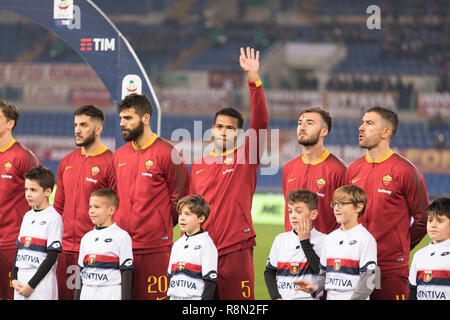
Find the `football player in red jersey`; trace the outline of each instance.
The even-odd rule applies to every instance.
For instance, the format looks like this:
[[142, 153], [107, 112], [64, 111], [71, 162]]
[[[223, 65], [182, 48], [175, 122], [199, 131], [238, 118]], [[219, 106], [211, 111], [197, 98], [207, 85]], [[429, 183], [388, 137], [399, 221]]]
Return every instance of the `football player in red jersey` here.
[[64, 230], [62, 241], [62, 252], [59, 256], [57, 272], [59, 300], [72, 300], [75, 293], [75, 287], [77, 264], [81, 238], [92, 229], [92, 223], [89, 216], [89, 200], [92, 192], [102, 188], [116, 189], [115, 174], [112, 159], [113, 153], [103, 145], [100, 137], [105, 119], [103, 111], [94, 105], [88, 105], [78, 108], [74, 113], [74, 133], [77, 149], [63, 157], [58, 168], [57, 177], [57, 185], [53, 207], [62, 215]]
[[172, 245], [173, 235], [173, 226], [177, 224], [178, 214], [176, 207], [177, 201], [186, 195], [188, 188], [188, 170], [181, 153], [177, 151], [171, 143], [151, 131], [150, 124], [153, 109], [148, 97], [143, 94], [130, 94], [123, 99], [119, 105], [120, 126], [123, 139], [128, 142], [114, 152], [114, 166], [116, 171], [117, 187], [120, 202], [118, 210], [115, 215], [116, 224], [129, 233], [132, 239], [134, 265], [132, 287], [132, 299], [147, 300], [158, 300], [167, 298], [168, 280], [166, 276]]
[[[324, 140], [331, 130], [332, 126], [332, 119], [329, 113], [321, 107], [310, 107], [302, 110], [298, 119], [297, 134], [297, 142], [302, 145], [302, 154], [288, 162], [284, 165], [282, 175], [282, 182], [283, 192], [286, 199], [290, 191], [304, 188], [318, 194], [318, 204], [319, 214], [313, 223], [314, 227], [321, 232], [327, 234], [339, 227], [334, 216], [333, 210], [329, 205], [332, 199], [333, 194], [336, 189], [344, 184], [346, 166], [343, 162], [324, 147]], [[288, 231], [292, 230], [289, 220], [288, 204], [286, 200], [285, 211], [285, 230]]]
[[199, 160], [195, 160], [191, 167], [189, 194], [201, 194], [207, 201], [211, 208], [211, 214], [203, 227], [210, 235], [218, 250], [218, 277], [216, 285], [216, 298], [223, 300], [254, 300], [254, 283], [253, 250], [255, 243], [255, 232], [252, 224], [251, 211], [252, 201], [256, 186], [257, 175], [262, 151], [259, 142], [261, 134], [268, 126], [268, 114], [262, 84], [258, 74], [259, 68], [259, 52], [247, 47], [246, 51], [241, 47], [240, 65], [247, 74], [251, 105], [251, 119], [249, 132], [257, 139], [251, 139], [249, 134], [242, 145], [236, 146], [239, 132], [242, 128], [244, 120], [240, 112], [233, 108], [223, 108], [216, 113], [212, 131], [215, 140], [213, 151]]
[[19, 110], [16, 106], [4, 101], [0, 101], [0, 207], [0, 300], [5, 299], [13, 299], [14, 291], [10, 283], [10, 275], [15, 259], [15, 254], [17, 250], [16, 242], [19, 232], [23, 217], [30, 207], [25, 197], [24, 175], [31, 169], [41, 163], [32, 152], [13, 138], [12, 133], [19, 119]]
[[[373, 235], [377, 242], [378, 254], [378, 264], [381, 271], [381, 287], [375, 289], [370, 298], [376, 300], [391, 300], [408, 299], [408, 270], [410, 251], [419, 243], [426, 233], [426, 229], [428, 197], [424, 176], [411, 162], [390, 150], [390, 142], [397, 130], [399, 121], [396, 113], [389, 109], [381, 107], [372, 107], [364, 114], [359, 129], [359, 146], [367, 150], [366, 155], [358, 159], [348, 166], [346, 173], [346, 182], [360, 187], [366, 192], [368, 200], [365, 215], [361, 217], [360, 221], [367, 230]], [[411, 218], [415, 219], [411, 226]]]

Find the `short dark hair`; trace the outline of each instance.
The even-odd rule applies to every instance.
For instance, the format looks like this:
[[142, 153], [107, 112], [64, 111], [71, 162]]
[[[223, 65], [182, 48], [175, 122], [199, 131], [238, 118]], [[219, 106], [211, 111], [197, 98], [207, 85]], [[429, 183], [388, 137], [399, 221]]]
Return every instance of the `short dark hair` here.
[[177, 205], [177, 210], [178, 214], [181, 214], [181, 209], [185, 206], [193, 213], [199, 217], [203, 216], [206, 218], [205, 219], [202, 224], [206, 221], [209, 216], [210, 212], [210, 208], [208, 202], [200, 195], [188, 195], [178, 200]]
[[241, 112], [234, 108], [230, 107], [226, 107], [221, 109], [216, 112], [214, 120], [214, 124], [215, 124], [218, 116], [221, 115], [222, 115], [234, 118], [238, 120], [238, 129], [242, 129], [243, 127], [244, 119], [241, 113]]
[[38, 166], [33, 168], [27, 172], [24, 176], [24, 178], [30, 180], [35, 180], [42, 187], [44, 191], [50, 188], [52, 191], [55, 184], [55, 177], [53, 172], [48, 168], [41, 165]]
[[287, 202], [292, 205], [297, 204], [295, 203], [301, 202], [305, 203], [309, 209], [310, 210], [314, 210], [318, 209], [318, 198], [317, 194], [309, 190], [305, 189], [297, 189], [299, 190], [294, 190], [289, 192], [287, 196]]
[[153, 112], [153, 108], [151, 103], [149, 99], [146, 94], [140, 94], [134, 93], [126, 96], [120, 103], [118, 107], [119, 112], [124, 111], [122, 110], [133, 108], [137, 114], [141, 117], [145, 115], [145, 114], [149, 114], [151, 118]]
[[321, 107], [317, 106], [315, 107], [311, 107], [303, 109], [300, 114], [299, 117], [303, 115], [305, 113], [316, 113], [320, 115], [322, 119], [326, 124], [327, 125], [328, 133], [332, 132], [331, 131], [332, 126], [333, 122], [332, 118], [329, 112]]
[[110, 188], [100, 188], [102, 189], [98, 189], [91, 193], [90, 197], [94, 197], [94, 196], [98, 197], [102, 197], [107, 198], [111, 206], [114, 206], [117, 210], [119, 203], [119, 199], [115, 191]]
[[86, 105], [80, 107], [74, 112], [74, 116], [81, 115], [85, 115], [98, 120], [103, 124], [105, 119], [104, 112], [96, 106], [94, 105]]
[[12, 130], [13, 131], [17, 124], [19, 119], [19, 115], [20, 115], [18, 107], [5, 101], [0, 101], [0, 109], [3, 113], [5, 117], [8, 121], [12, 120], [15, 122], [13, 127]]
[[428, 215], [436, 215], [441, 216], [443, 215], [450, 219], [450, 197], [440, 197], [431, 202], [427, 208], [427, 211]]
[[389, 122], [392, 127], [392, 133], [391, 138], [394, 136], [397, 131], [399, 123], [399, 121], [397, 113], [392, 110], [388, 108], [376, 106], [371, 108], [366, 111], [366, 113], [372, 112], [376, 113], [381, 116], [381, 118]]

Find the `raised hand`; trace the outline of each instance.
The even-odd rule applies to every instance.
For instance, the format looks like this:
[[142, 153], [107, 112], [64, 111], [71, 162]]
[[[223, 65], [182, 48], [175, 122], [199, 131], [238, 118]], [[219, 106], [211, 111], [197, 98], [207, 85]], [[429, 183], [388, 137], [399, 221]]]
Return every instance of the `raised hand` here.
[[251, 81], [257, 81], [259, 78], [258, 71], [259, 73], [259, 51], [255, 52], [254, 48], [247, 47], [245, 51], [243, 47], [241, 47], [240, 50], [240, 55], [239, 60], [241, 68], [248, 74], [248, 80]]

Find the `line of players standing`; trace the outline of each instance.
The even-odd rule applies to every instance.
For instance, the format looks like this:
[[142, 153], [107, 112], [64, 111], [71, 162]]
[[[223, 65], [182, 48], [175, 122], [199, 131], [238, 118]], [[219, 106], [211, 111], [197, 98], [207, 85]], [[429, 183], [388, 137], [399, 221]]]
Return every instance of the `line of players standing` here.
[[[249, 138], [242, 147], [234, 145], [245, 121], [239, 111], [232, 108], [225, 108], [216, 113], [212, 128], [215, 141], [215, 150], [199, 163], [194, 162], [189, 173], [180, 153], [175, 151], [170, 143], [152, 132], [150, 126], [152, 107], [145, 95], [129, 95], [119, 105], [122, 138], [128, 143], [113, 153], [102, 144], [100, 137], [104, 120], [103, 113], [92, 105], [78, 109], [74, 116], [76, 150], [63, 158], [58, 169], [54, 207], [63, 216], [64, 230], [57, 271], [60, 299], [73, 299], [75, 286], [74, 277], [80, 242], [84, 234], [93, 228], [87, 212], [90, 194], [97, 189], [107, 187], [116, 191], [121, 202], [115, 217], [117, 224], [127, 231], [132, 238], [134, 265], [132, 299], [164, 299], [167, 291], [166, 273], [172, 244], [173, 228], [179, 218], [176, 209], [177, 200], [187, 194], [201, 194], [211, 206], [211, 215], [203, 227], [214, 241], [219, 253], [216, 299], [254, 299], [253, 249], [256, 235], [251, 222], [251, 207], [262, 150], [258, 149], [255, 162], [251, 162]], [[391, 151], [389, 144], [398, 126], [397, 114], [383, 108], [370, 109], [364, 116], [359, 131], [359, 146], [367, 150], [367, 154], [346, 168], [343, 162], [324, 148], [324, 139], [332, 129], [332, 118], [323, 108], [309, 108], [302, 111], [298, 121], [297, 140], [302, 146], [302, 154], [285, 165], [282, 184], [285, 197], [292, 190], [303, 188], [316, 192], [319, 196], [319, 216], [313, 224], [316, 229], [327, 234], [338, 227], [329, 203], [335, 189], [345, 184], [354, 184], [364, 189], [368, 197], [366, 212], [361, 222], [375, 237], [379, 249], [378, 264], [381, 270], [381, 289], [375, 290], [371, 299], [394, 299], [399, 296], [407, 296], [407, 287], [409, 252], [426, 234], [426, 211], [428, 197], [423, 176], [411, 163]], [[18, 109], [3, 101], [0, 105], [0, 162], [2, 175], [0, 181], [0, 299], [12, 299], [12, 289], [9, 284], [9, 274], [17, 248], [15, 244], [22, 217], [29, 208], [23, 196], [23, 174], [40, 162], [35, 156], [11, 136], [18, 119]], [[259, 78], [259, 51], [241, 49], [240, 65], [247, 74], [251, 105], [250, 128], [257, 130], [268, 129], [268, 116], [262, 84]], [[286, 231], [291, 230], [286, 206]], [[243, 162], [238, 159], [242, 154], [247, 158]], [[411, 217], [415, 219], [410, 229]]]

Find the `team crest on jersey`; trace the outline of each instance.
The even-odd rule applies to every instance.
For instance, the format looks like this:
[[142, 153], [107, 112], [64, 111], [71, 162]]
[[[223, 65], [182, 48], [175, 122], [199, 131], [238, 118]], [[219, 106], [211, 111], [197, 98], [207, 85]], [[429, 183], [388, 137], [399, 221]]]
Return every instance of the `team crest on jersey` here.
[[341, 264], [341, 260], [339, 259], [335, 259], [334, 262], [333, 269], [334, 271], [338, 271], [340, 268]]
[[7, 173], [12, 167], [12, 165], [9, 161], [5, 163], [4, 168]]
[[185, 263], [183, 262], [179, 262], [178, 265], [177, 269], [179, 270], [177, 271], [181, 271], [180, 272], [184, 270], [185, 266]]
[[92, 255], [89, 255], [88, 261], [88, 265], [92, 265], [91, 266], [95, 264], [96, 259], [96, 255], [94, 254], [90, 254]]
[[426, 283], [431, 281], [432, 279], [432, 271], [430, 270], [428, 271], [424, 271], [424, 282], [426, 282]]
[[387, 186], [391, 183], [392, 179], [392, 176], [388, 175], [384, 175], [386, 176], [383, 176], [382, 181], [385, 186]]
[[299, 263], [291, 263], [290, 268], [290, 273], [293, 274], [299, 274]]
[[145, 167], [147, 170], [151, 170], [150, 169], [154, 164], [155, 163], [151, 160], [147, 160], [145, 163]]
[[31, 237], [26, 237], [25, 240], [24, 244], [24, 248], [29, 248], [31, 244]]
[[98, 174], [100, 170], [98, 166], [95, 166], [91, 168], [91, 175], [94, 176]]
[[323, 188], [326, 184], [326, 182], [324, 178], [319, 178], [318, 180], [317, 178], [316, 185], [319, 190]]

